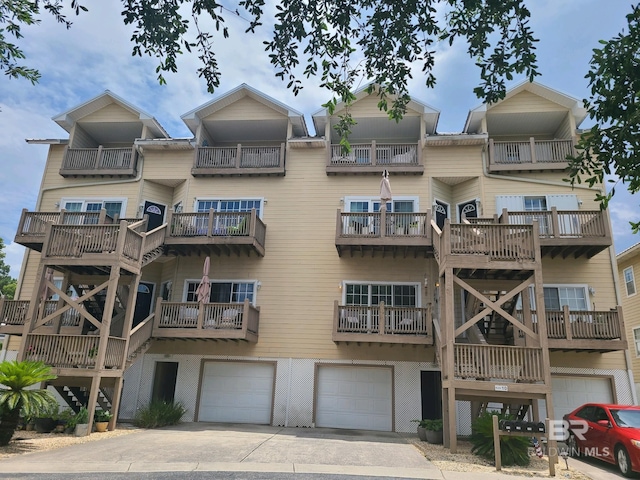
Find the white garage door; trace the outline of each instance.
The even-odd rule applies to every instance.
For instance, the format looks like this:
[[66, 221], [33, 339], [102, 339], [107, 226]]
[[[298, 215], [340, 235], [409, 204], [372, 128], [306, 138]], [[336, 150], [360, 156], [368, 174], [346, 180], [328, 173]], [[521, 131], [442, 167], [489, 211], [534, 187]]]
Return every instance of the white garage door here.
[[205, 362], [200, 397], [198, 421], [264, 424], [271, 424], [271, 419], [274, 376], [274, 366], [269, 364], [233, 362]]
[[[583, 404], [591, 402], [602, 403], [613, 403], [613, 396], [611, 388], [611, 381], [609, 378], [587, 377], [564, 377], [552, 376], [552, 388], [554, 411], [555, 419], [562, 419], [564, 415], [572, 411]], [[544, 409], [541, 409], [541, 418], [545, 418], [542, 414], [545, 414]]]
[[392, 370], [388, 368], [320, 366], [318, 370], [316, 413], [316, 426], [337, 428], [388, 431], [392, 431]]

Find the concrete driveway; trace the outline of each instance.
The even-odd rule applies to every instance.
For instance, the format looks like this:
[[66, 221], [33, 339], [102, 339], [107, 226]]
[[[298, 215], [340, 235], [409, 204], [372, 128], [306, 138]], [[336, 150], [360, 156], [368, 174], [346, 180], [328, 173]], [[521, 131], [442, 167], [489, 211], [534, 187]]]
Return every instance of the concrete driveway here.
[[152, 430], [141, 430], [131, 434], [62, 448], [53, 451], [28, 454], [4, 460], [0, 470], [5, 473], [139, 472], [200, 471], [245, 471], [303, 473], [332, 473], [430, 479], [443, 479], [442, 473], [398, 433], [348, 430], [285, 428], [266, 426], [189, 423], [174, 427]]

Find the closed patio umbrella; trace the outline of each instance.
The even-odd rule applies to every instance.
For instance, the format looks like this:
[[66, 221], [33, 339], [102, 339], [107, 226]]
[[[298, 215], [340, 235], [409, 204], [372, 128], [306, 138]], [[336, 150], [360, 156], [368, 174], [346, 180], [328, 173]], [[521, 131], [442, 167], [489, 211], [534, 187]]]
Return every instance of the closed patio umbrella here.
[[208, 303], [210, 298], [210, 283], [209, 276], [210, 262], [210, 258], [208, 255], [205, 259], [203, 267], [203, 276], [197, 288], [196, 293], [197, 297], [197, 301], [202, 304]]
[[380, 210], [385, 209], [386, 211], [386, 203], [392, 199], [392, 195], [388, 171], [385, 169], [382, 175], [382, 179], [380, 185], [380, 195], [381, 203]]

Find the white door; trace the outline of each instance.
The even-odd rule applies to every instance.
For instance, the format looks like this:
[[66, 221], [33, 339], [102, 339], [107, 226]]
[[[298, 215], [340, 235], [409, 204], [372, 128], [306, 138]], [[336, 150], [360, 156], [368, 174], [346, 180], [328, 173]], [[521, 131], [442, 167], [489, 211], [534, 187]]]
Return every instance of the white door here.
[[[558, 420], [562, 419], [564, 415], [572, 411], [583, 404], [592, 402], [599, 403], [613, 403], [612, 384], [610, 378], [603, 378], [583, 376], [567, 377], [554, 376], [552, 378], [552, 388], [554, 412], [554, 417]], [[540, 413], [542, 420], [546, 417], [544, 406], [544, 402], [540, 402], [542, 406]]]
[[387, 431], [392, 431], [392, 372], [391, 368], [362, 367], [319, 366], [318, 373], [316, 399], [316, 427], [323, 427]]
[[264, 424], [271, 424], [274, 377], [274, 365], [245, 362], [205, 362], [200, 394], [198, 421]]

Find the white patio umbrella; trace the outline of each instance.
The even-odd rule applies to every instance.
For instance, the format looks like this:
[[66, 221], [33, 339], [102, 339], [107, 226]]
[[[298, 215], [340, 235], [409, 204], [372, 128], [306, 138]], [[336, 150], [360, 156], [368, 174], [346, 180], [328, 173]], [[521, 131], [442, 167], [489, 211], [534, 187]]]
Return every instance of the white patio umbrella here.
[[210, 262], [210, 258], [208, 255], [205, 259], [203, 267], [203, 276], [197, 288], [196, 293], [197, 297], [197, 301], [202, 304], [208, 303], [210, 298], [210, 281], [209, 276]]

